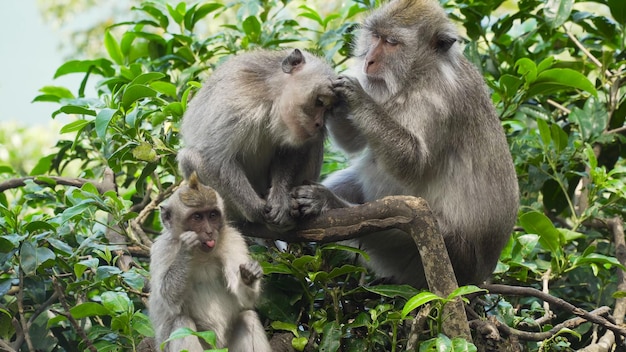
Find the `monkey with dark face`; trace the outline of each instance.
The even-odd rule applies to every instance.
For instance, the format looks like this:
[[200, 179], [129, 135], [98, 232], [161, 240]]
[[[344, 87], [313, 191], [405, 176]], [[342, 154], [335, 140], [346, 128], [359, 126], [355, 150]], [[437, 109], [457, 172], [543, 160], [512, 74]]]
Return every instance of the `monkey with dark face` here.
[[[295, 211], [302, 215], [316, 214], [330, 208], [344, 207], [393, 195], [410, 195], [422, 197], [429, 203], [442, 232], [459, 284], [479, 283], [491, 274], [515, 224], [518, 205], [518, 187], [514, 167], [505, 136], [483, 80], [476, 68], [465, 59], [459, 47], [459, 37], [437, 0], [391, 0], [370, 14], [360, 29], [354, 49], [354, 62], [350, 70], [351, 76], [342, 76], [334, 82], [334, 89], [340, 99], [348, 104], [351, 114], [328, 121], [328, 128], [333, 141], [353, 156], [352, 165], [333, 174], [320, 185], [300, 186], [293, 194], [300, 207]], [[371, 255], [369, 265], [378, 275], [418, 287], [426, 287], [422, 265], [416, 246], [408, 235], [398, 230], [359, 238], [355, 243]]]
[[[194, 172], [188, 180], [188, 184], [181, 186], [161, 209], [161, 217], [164, 229], [151, 248], [150, 274], [151, 293], [149, 301], [150, 317], [156, 333], [155, 341], [158, 346], [166, 340], [174, 330], [184, 327], [197, 331], [214, 331], [217, 336], [217, 348], [228, 347], [230, 352], [269, 352], [270, 348], [263, 326], [253, 309], [260, 292], [260, 283], [263, 273], [259, 264], [250, 258], [247, 245], [239, 232], [225, 223], [223, 200], [214, 190], [199, 183], [197, 176]], [[165, 352], [177, 352], [185, 349], [191, 352], [200, 352], [211, 347], [194, 335], [180, 339], [175, 339], [165, 345]]]
[[337, 76], [327, 63], [305, 51], [296, 49], [277, 51], [258, 50], [235, 56], [218, 67], [191, 102], [183, 119], [181, 131], [185, 148], [179, 152], [178, 158], [180, 167], [186, 177], [196, 170], [203, 183], [215, 188], [224, 197], [229, 215], [236, 225], [247, 222], [266, 224], [270, 229], [282, 231], [292, 228], [295, 222], [290, 213], [290, 190], [305, 180], [316, 180], [319, 176], [323, 155], [323, 145], [325, 137], [325, 120], [335, 100], [330, 81]]

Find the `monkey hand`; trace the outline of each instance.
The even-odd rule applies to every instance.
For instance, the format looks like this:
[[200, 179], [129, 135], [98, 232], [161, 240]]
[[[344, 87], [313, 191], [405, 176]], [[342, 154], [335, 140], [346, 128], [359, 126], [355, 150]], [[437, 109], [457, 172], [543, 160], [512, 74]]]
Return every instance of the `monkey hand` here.
[[[340, 75], [339, 77], [332, 81], [333, 90], [339, 99], [340, 102], [345, 102], [352, 109], [359, 107], [363, 102], [367, 101], [369, 97], [362, 87], [359, 81], [354, 77]], [[336, 104], [341, 107], [341, 103]]]
[[278, 195], [270, 191], [265, 208], [265, 222], [268, 227], [269, 228], [274, 231], [283, 232], [294, 228], [296, 224], [295, 220], [291, 215], [291, 198], [289, 194], [285, 192], [284, 194]]
[[311, 184], [299, 186], [294, 188], [291, 193], [292, 199], [292, 203], [291, 214], [293, 218], [316, 216], [330, 209], [346, 207], [350, 205], [338, 198], [333, 192], [323, 185], [316, 183], [311, 183]]
[[188, 252], [190, 251], [194, 248], [200, 245], [200, 241], [199, 237], [196, 232], [190, 231], [186, 231], [180, 235], [181, 249], [186, 251]]
[[251, 286], [253, 283], [262, 278], [263, 274], [263, 269], [257, 261], [251, 261], [240, 265], [240, 273], [242, 281], [248, 286]]

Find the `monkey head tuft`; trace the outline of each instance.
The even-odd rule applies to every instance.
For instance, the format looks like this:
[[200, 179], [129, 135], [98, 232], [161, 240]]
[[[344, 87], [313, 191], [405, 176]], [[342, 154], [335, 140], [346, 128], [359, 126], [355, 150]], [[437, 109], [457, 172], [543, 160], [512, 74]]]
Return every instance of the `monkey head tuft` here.
[[178, 192], [180, 201], [186, 206], [192, 208], [196, 208], [205, 206], [209, 204], [214, 204], [221, 203], [219, 197], [219, 196], [215, 190], [202, 184], [201, 184], [195, 171], [194, 170], [186, 184], [182, 185]]

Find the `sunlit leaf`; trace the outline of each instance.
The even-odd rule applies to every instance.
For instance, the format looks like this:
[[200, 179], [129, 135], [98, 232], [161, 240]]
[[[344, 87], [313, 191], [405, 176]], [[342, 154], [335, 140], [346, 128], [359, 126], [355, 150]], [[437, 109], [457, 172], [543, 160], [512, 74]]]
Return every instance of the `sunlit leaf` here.
[[544, 8], [544, 17], [549, 26], [554, 29], [560, 27], [569, 17], [573, 8], [574, 0], [548, 0]]
[[405, 304], [402, 310], [402, 314], [401, 315], [404, 319], [410, 312], [423, 305], [432, 301], [442, 300], [442, 298], [435, 294], [430, 292], [422, 292], [409, 299]]

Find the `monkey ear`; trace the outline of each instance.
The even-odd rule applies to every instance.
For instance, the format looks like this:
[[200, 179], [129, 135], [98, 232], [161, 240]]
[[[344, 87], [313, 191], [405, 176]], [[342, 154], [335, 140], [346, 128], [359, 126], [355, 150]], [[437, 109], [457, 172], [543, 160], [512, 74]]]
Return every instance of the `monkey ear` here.
[[456, 36], [451, 35], [447, 33], [438, 33], [436, 36], [436, 40], [435, 47], [438, 52], [444, 53], [448, 51], [451, 47], [458, 39]]
[[303, 53], [298, 49], [294, 49], [292, 53], [282, 61], [282, 71], [285, 73], [290, 74], [299, 67], [305, 64], [305, 59]]
[[199, 183], [198, 176], [196, 171], [192, 171], [194, 172], [190, 175], [188, 182], [188, 187], [192, 189], [197, 190], [199, 187]]

